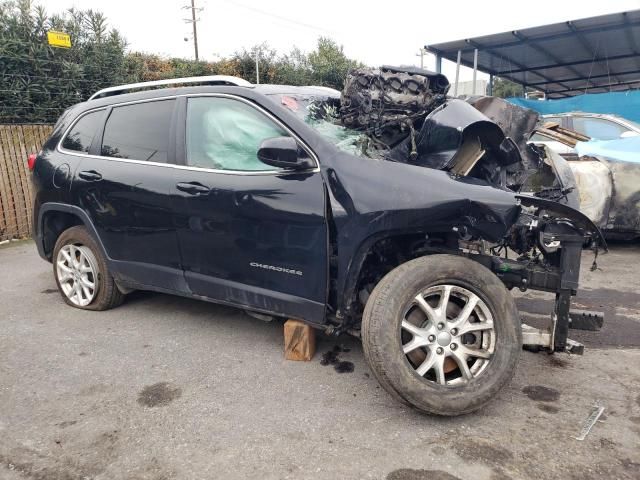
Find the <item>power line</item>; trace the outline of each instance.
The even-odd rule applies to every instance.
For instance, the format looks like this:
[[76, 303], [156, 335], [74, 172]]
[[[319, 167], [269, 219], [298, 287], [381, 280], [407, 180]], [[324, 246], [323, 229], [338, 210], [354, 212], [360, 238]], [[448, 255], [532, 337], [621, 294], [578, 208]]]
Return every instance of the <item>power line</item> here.
[[255, 7], [239, 3], [229, 0], [222, 0], [232, 5], [249, 10], [262, 15], [278, 19], [289, 23], [308, 28], [329, 33], [335, 33], [334, 31], [321, 27], [303, 22], [296, 20], [291, 19], [280, 15], [265, 11]]

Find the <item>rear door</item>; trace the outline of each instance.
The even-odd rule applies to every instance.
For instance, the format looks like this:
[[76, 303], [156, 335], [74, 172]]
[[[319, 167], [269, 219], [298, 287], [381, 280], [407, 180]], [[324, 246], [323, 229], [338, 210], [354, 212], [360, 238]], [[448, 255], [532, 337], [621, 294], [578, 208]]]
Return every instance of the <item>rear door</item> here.
[[114, 106], [107, 110], [105, 123], [92, 144], [89, 155], [83, 155], [71, 190], [77, 202], [90, 217], [112, 262], [112, 267], [119, 279], [139, 285], [175, 291], [185, 291], [186, 287], [181, 269], [176, 230], [172, 221], [170, 193], [175, 171], [175, 129], [174, 125], [175, 99], [163, 99]]
[[258, 146], [265, 138], [293, 135], [291, 131], [258, 106], [238, 97], [208, 95], [187, 97], [184, 101], [184, 138], [181, 142], [184, 167], [179, 170], [173, 188], [175, 214], [185, 275], [190, 288], [196, 294], [222, 302], [257, 310], [319, 322], [323, 321], [327, 287], [327, 230], [325, 218], [325, 191], [318, 167], [302, 172], [284, 171], [264, 164], [257, 159]]

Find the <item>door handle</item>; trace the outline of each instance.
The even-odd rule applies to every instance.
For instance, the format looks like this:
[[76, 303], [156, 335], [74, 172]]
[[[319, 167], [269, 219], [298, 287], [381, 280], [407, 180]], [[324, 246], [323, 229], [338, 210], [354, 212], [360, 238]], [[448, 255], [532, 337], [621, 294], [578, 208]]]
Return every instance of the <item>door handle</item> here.
[[197, 182], [181, 182], [176, 184], [176, 188], [181, 191], [185, 192], [192, 195], [199, 195], [206, 194], [210, 192], [210, 188]]
[[81, 178], [88, 181], [98, 181], [102, 179], [102, 175], [98, 172], [94, 170], [91, 170], [87, 171], [82, 171], [77, 175]]

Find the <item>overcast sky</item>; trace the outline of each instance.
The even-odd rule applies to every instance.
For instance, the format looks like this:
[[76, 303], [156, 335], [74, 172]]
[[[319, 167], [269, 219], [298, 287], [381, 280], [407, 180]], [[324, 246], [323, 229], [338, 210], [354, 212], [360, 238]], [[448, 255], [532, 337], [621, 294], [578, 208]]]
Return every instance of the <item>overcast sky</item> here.
[[[517, 2], [513, 0], [401, 1], [318, 0], [313, 2], [302, 0], [195, 0], [196, 6], [204, 8], [199, 13], [198, 32], [200, 56], [204, 59], [212, 60], [265, 41], [278, 51], [286, 52], [294, 45], [306, 51], [313, 50], [318, 36], [329, 36], [342, 44], [347, 55], [373, 67], [384, 64], [419, 65], [418, 49], [423, 45], [604, 14], [640, 8], [640, 0], [577, 1], [541, 0], [534, 2]], [[111, 26], [116, 27], [128, 41], [130, 49], [163, 55], [193, 58], [191, 25], [183, 20], [190, 17], [190, 11], [182, 8], [191, 0], [39, 0], [49, 12], [58, 12], [74, 6], [83, 9], [93, 8], [102, 11], [108, 18]], [[452, 79], [456, 65], [444, 61], [444, 73]], [[425, 68], [434, 69], [434, 59], [430, 55], [425, 60]], [[471, 79], [470, 69], [463, 69], [461, 80]]]

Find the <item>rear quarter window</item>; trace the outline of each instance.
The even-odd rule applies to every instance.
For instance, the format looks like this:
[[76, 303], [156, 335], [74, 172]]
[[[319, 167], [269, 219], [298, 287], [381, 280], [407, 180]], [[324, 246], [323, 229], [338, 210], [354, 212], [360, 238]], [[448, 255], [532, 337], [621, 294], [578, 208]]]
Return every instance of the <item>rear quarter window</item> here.
[[101, 124], [104, 112], [104, 110], [99, 110], [83, 115], [77, 120], [63, 140], [62, 147], [67, 150], [88, 153], [92, 142]]

